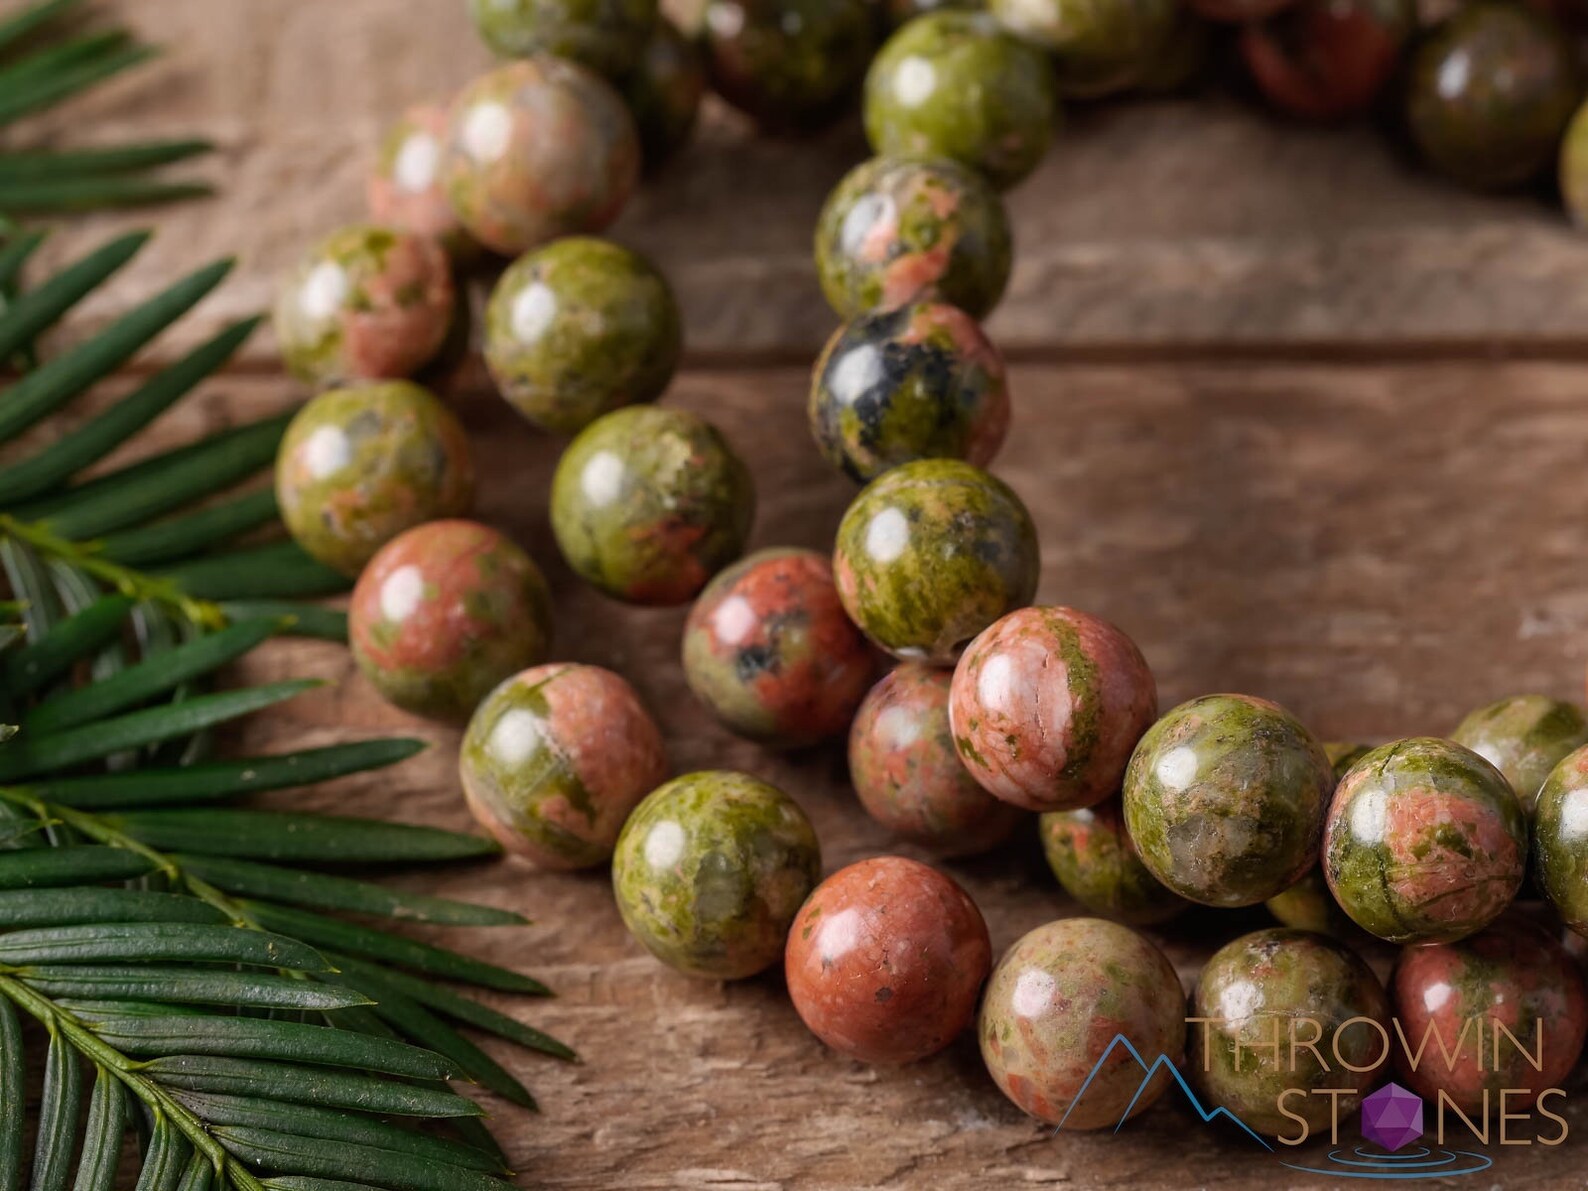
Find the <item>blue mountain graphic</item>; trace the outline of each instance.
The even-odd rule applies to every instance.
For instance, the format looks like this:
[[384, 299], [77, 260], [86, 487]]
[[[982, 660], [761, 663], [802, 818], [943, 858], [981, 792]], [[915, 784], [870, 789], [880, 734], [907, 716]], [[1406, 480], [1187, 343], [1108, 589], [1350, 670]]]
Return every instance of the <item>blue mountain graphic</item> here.
[[1055, 1128], [1055, 1133], [1062, 1129], [1070, 1114], [1083, 1098], [1092, 1081], [1116, 1049], [1123, 1047], [1142, 1069], [1144, 1075], [1135, 1095], [1125, 1109], [1116, 1125], [1115, 1132], [1122, 1128], [1135, 1106], [1160, 1070], [1167, 1070], [1189, 1103], [1204, 1123], [1209, 1123], [1222, 1117], [1236, 1125], [1266, 1151], [1273, 1152], [1273, 1146], [1223, 1106], [1208, 1110], [1169, 1058], [1161, 1054], [1149, 1065], [1131, 1041], [1123, 1034], [1117, 1034], [1096, 1062], [1078, 1091], [1064, 1117]]

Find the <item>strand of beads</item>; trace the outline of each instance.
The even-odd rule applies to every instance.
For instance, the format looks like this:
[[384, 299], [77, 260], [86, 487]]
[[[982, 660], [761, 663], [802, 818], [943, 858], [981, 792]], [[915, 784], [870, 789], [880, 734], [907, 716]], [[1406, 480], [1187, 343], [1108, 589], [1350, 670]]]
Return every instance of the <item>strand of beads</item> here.
[[[1401, 63], [1409, 65], [1408, 130], [1427, 161], [1482, 186], [1536, 177], [1578, 96], [1553, 18], [1481, 1], [1417, 39], [1407, 4], [1328, 0], [993, 0], [990, 13], [892, 4], [881, 18], [858, 0], [708, 0], [697, 37], [684, 35], [643, 0], [473, 0], [482, 35], [511, 61], [467, 87], [448, 109], [414, 109], [387, 138], [368, 195], [377, 226], [338, 232], [310, 255], [284, 288], [277, 328], [293, 371], [324, 392], [293, 423], [277, 478], [287, 524], [314, 556], [359, 577], [350, 615], [354, 656], [383, 695], [416, 713], [468, 723], [459, 767], [470, 808], [504, 846], [545, 869], [611, 865], [617, 906], [637, 941], [677, 971], [715, 979], [749, 978], [782, 960], [794, 1008], [823, 1043], [860, 1062], [906, 1063], [944, 1048], [974, 1019], [989, 1075], [1027, 1113], [1074, 1128], [1102, 1127], [1149, 1106], [1169, 1083], [1101, 1064], [1115, 1033], [1187, 1069], [1200, 1097], [1272, 1135], [1299, 1119], [1278, 1105], [1286, 1088], [1338, 1093], [1304, 1101], [1307, 1125], [1353, 1107], [1377, 1076], [1360, 1023], [1442, 1029], [1470, 1015], [1549, 1024], [1548, 1066], [1493, 1070], [1474, 1049], [1413, 1082], [1475, 1114], [1522, 1106], [1490, 1098], [1501, 1085], [1542, 1097], [1581, 1053], [1588, 1006], [1581, 971], [1552, 934], [1510, 915], [1531, 849], [1539, 886], [1565, 926], [1588, 937], [1588, 722], [1574, 706], [1523, 696], [1475, 712], [1446, 740], [1327, 746], [1275, 703], [1242, 694], [1204, 695], [1160, 715], [1154, 675], [1131, 638], [1093, 613], [1033, 605], [1040, 569], [1036, 526], [1017, 494], [988, 472], [1011, 424], [1008, 370], [981, 326], [1008, 285], [1013, 238], [999, 193], [1032, 172], [1052, 138], [1061, 100], [1176, 86], [1195, 73], [1212, 21], [1242, 23], [1238, 45], [1261, 90], [1293, 115], [1330, 120], [1368, 109]], [[838, 526], [833, 557], [780, 548], [742, 558], [756, 506], [752, 476], [719, 431], [696, 416], [655, 406], [676, 369], [683, 334], [675, 297], [654, 265], [600, 236], [651, 163], [686, 138], [705, 83], [771, 131], [805, 130], [834, 118], [863, 78], [865, 129], [878, 156], [852, 169], [825, 203], [816, 232], [816, 272], [841, 323], [814, 368], [808, 413], [819, 453], [863, 487]], [[552, 609], [535, 562], [494, 530], [463, 520], [474, 488], [466, 441], [445, 405], [406, 378], [467, 336], [450, 269], [489, 253], [516, 255], [485, 305], [485, 363], [506, 401], [540, 430], [573, 436], [551, 482], [551, 528], [571, 569], [598, 591], [634, 605], [693, 604], [680, 650], [687, 685], [730, 730], [771, 747], [802, 747], [845, 735], [859, 805], [889, 829], [944, 858], [990, 850], [1032, 824], [1062, 885], [1097, 918], [1060, 919], [1016, 941], [994, 968], [987, 926], [974, 902], [946, 872], [906, 857], [876, 856], [821, 879], [820, 842], [795, 798], [749, 775], [711, 770], [669, 780], [663, 738], [628, 682], [597, 667], [550, 663]], [[1191, 1003], [1206, 1027], [1187, 1036], [1181, 979], [1142, 928], [1264, 902], [1284, 926], [1236, 937], [1203, 968]], [[1271, 1020], [1318, 1023], [1317, 1047], [1350, 1060], [1348, 1084], [1321, 1062], [1276, 1073], [1240, 1061], [1267, 1040]], [[1404, 948], [1388, 991], [1358, 953], [1375, 938]], [[876, 685], [870, 640], [899, 663]], [[874, 21], [899, 25], [873, 59]], [[1451, 87], [1449, 60], [1478, 64]], [[1267, 1016], [1245, 1012], [1257, 983]]]

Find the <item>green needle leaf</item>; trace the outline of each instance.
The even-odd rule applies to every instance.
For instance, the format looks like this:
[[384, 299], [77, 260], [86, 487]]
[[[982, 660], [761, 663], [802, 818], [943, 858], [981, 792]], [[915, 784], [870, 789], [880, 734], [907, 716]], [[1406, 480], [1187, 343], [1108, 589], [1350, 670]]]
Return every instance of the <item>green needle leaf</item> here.
[[0, 289], [10, 292], [16, 284], [26, 263], [46, 238], [47, 232], [36, 230], [11, 235], [0, 249]]
[[238, 1126], [221, 1126], [212, 1133], [229, 1152], [260, 1168], [328, 1178], [358, 1178], [399, 1191], [511, 1191], [511, 1185], [488, 1175], [369, 1146], [294, 1136], [270, 1130]]
[[[10, 387], [0, 405], [0, 442], [10, 438], [76, 397], [95, 381], [117, 368], [214, 288], [232, 267], [232, 260], [223, 260], [199, 270], [127, 314], [88, 341], [47, 362]], [[5, 102], [0, 98], [0, 120], [4, 114]]]
[[175, 1098], [201, 1119], [213, 1125], [271, 1129], [298, 1136], [371, 1147], [410, 1158], [481, 1172], [504, 1173], [491, 1157], [465, 1145], [363, 1116], [275, 1099], [180, 1091]]
[[15, 969], [15, 975], [30, 987], [49, 996], [109, 1000], [159, 1000], [163, 1002], [317, 1011], [328, 1011], [368, 1004], [367, 997], [345, 988], [336, 988], [290, 977], [244, 972], [177, 967], [135, 966], [37, 965]]
[[359, 880], [256, 863], [233, 858], [221, 860], [183, 853], [176, 860], [185, 871], [232, 895], [321, 909], [376, 915], [438, 924], [483, 926], [527, 924], [528, 920], [514, 912], [416, 893]]
[[66, 848], [34, 849], [0, 853], [0, 890], [9, 890], [86, 884], [133, 879], [147, 875], [157, 867], [152, 860], [132, 850], [96, 845]]
[[21, 605], [22, 618], [30, 638], [44, 635], [60, 616], [59, 600], [35, 554], [28, 546], [0, 534], [0, 558], [13, 596]]
[[310, 785], [354, 773], [386, 767], [413, 756], [427, 747], [423, 741], [403, 737], [347, 743], [278, 756], [233, 759], [173, 768], [147, 768], [126, 773], [35, 781], [28, 786], [29, 792], [49, 802], [80, 809], [96, 810], [176, 803], [213, 801], [246, 794]]
[[96, 417], [31, 456], [8, 466], [0, 476], [0, 508], [40, 495], [108, 454], [158, 416], [224, 363], [249, 336], [261, 320], [254, 318], [233, 324]]
[[346, 643], [348, 638], [348, 621], [346, 612], [291, 600], [230, 600], [220, 604], [221, 611], [233, 622], [260, 619], [291, 621], [282, 630], [284, 635], [318, 639]]
[[492, 840], [434, 828], [318, 814], [298, 814], [223, 808], [136, 811], [107, 817], [104, 821], [151, 846], [164, 850], [282, 862], [381, 863], [423, 863], [493, 855], [498, 849]]
[[77, 1168], [73, 1191], [114, 1191], [125, 1126], [126, 1097], [121, 1083], [101, 1066], [97, 1070], [84, 1131], [82, 1152]]
[[22, 930], [0, 936], [0, 965], [16, 965], [168, 961], [232, 963], [310, 972], [330, 971], [329, 965], [315, 949], [292, 938], [234, 926], [175, 923], [93, 924]]
[[188, 557], [262, 526], [277, 523], [279, 512], [274, 489], [266, 487], [207, 507], [185, 515], [109, 535], [99, 544], [102, 556], [127, 566], [143, 567]]
[[212, 1161], [202, 1153], [195, 1151], [189, 1161], [176, 1191], [208, 1191], [213, 1182], [215, 1172]]
[[191, 1156], [191, 1149], [165, 1115], [156, 1115], [153, 1132], [136, 1187], [136, 1191], [174, 1191]]
[[0, 51], [6, 50], [70, 9], [80, 5], [84, 0], [41, 0], [41, 2], [26, 6], [0, 24]]
[[112, 240], [15, 299], [0, 318], [0, 358], [5, 358], [26, 345], [56, 322], [63, 314], [129, 262], [147, 242], [151, 232], [137, 231]]
[[152, 141], [98, 148], [60, 151], [25, 151], [0, 153], [0, 182], [28, 181], [105, 175], [146, 170], [175, 163], [214, 150], [213, 142], [201, 139]]
[[77, 888], [16, 889], [0, 892], [0, 929], [67, 926], [83, 923], [186, 923], [215, 924], [227, 922], [226, 916], [220, 910], [192, 896], [137, 890], [86, 886]]
[[42, 212], [80, 212], [112, 207], [157, 204], [209, 196], [214, 189], [206, 183], [167, 182], [117, 174], [88, 176], [38, 177], [34, 179], [7, 180], [0, 173], [0, 209], [10, 214]]
[[60, 505], [45, 518], [46, 529], [59, 536], [78, 540], [96, 537], [130, 525], [138, 525], [171, 510], [220, 491], [271, 464], [291, 416], [281, 415], [239, 427], [170, 453], [161, 459], [133, 466], [67, 494]]
[[27, 1095], [25, 1064], [20, 1022], [10, 1001], [0, 996], [0, 1191], [20, 1191], [23, 1160], [23, 1133]]
[[100, 1016], [93, 1024], [94, 1032], [104, 1041], [127, 1052], [155, 1057], [179, 1053], [308, 1062], [323, 1066], [344, 1067], [390, 1075], [433, 1080], [454, 1078], [455, 1066], [437, 1054], [402, 1042], [370, 1036], [343, 1029], [284, 1021], [166, 1012], [144, 1015], [133, 1005], [124, 1011]]
[[335, 977], [337, 981], [373, 996], [378, 989], [377, 1003], [371, 1010], [408, 1038], [453, 1061], [461, 1072], [484, 1087], [525, 1108], [535, 1110], [537, 1106], [533, 1096], [525, 1086], [477, 1046], [422, 1006], [389, 985], [361, 974], [355, 978], [345, 976]]
[[77, 64], [56, 69], [31, 69], [19, 74], [16, 68], [8, 72], [0, 84], [0, 124], [9, 123], [29, 113], [48, 107], [151, 58], [155, 52], [147, 47], [128, 45]]
[[208, 1056], [181, 1055], [157, 1059], [145, 1065], [144, 1070], [167, 1088], [261, 1098], [269, 1098], [377, 1114], [447, 1118], [483, 1116], [483, 1110], [472, 1101], [445, 1088], [395, 1082], [370, 1076], [296, 1065]]
[[33, 693], [119, 636], [123, 624], [134, 602], [123, 595], [104, 596], [83, 610], [55, 625], [47, 634], [5, 655], [0, 680], [8, 694], [15, 698]]
[[335, 594], [345, 591], [351, 586], [351, 579], [310, 557], [295, 542], [283, 541], [262, 546], [220, 553], [158, 572], [156, 577], [170, 581], [194, 598], [222, 601], [227, 600], [283, 597], [302, 598]]
[[[62, 691], [47, 699], [25, 716], [24, 726], [30, 734], [41, 736], [69, 729], [126, 710], [235, 660], [268, 638], [275, 627], [268, 622], [256, 621], [223, 629], [157, 654], [102, 681]], [[7, 674], [25, 651], [20, 650], [4, 659]], [[65, 625], [57, 627], [51, 637], [64, 631]]]
[[77, 1051], [52, 1028], [47, 1051], [34, 1154], [31, 1191], [63, 1191], [70, 1173], [77, 1119], [81, 1101], [81, 1066]]
[[549, 995], [547, 987], [530, 977], [458, 953], [398, 935], [304, 911], [265, 903], [247, 902], [248, 911], [261, 926], [299, 938], [319, 948], [330, 949], [359, 958], [395, 964], [447, 979], [502, 991], [538, 995]]
[[435, 1011], [524, 1047], [566, 1060], [577, 1060], [577, 1053], [553, 1037], [459, 994], [443, 986], [396, 971], [378, 968], [358, 960], [333, 954], [331, 959], [343, 973], [354, 980], [368, 983], [370, 987], [383, 987], [402, 994]]
[[95, 760], [117, 752], [186, 736], [297, 696], [321, 683], [313, 680], [298, 680], [194, 697], [178, 703], [147, 709], [37, 738], [21, 737], [0, 753], [0, 782], [10, 782]]

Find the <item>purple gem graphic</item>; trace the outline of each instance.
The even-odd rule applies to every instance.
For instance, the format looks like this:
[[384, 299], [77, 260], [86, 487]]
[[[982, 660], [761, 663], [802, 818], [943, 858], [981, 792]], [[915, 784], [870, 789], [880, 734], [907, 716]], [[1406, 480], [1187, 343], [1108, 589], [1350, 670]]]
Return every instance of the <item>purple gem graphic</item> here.
[[1392, 1081], [1363, 1098], [1361, 1105], [1361, 1131], [1364, 1139], [1392, 1154], [1422, 1137], [1424, 1122], [1424, 1104], [1420, 1097]]

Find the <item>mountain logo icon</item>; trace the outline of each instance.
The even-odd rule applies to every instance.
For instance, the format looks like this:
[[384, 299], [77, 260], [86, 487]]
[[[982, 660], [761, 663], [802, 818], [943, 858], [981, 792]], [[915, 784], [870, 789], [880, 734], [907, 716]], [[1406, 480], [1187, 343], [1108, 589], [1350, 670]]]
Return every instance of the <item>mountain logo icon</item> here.
[[1170, 1058], [1162, 1053], [1149, 1063], [1125, 1034], [1116, 1034], [1092, 1068], [1054, 1131], [1063, 1130], [1064, 1123], [1084, 1097], [1088, 1088], [1116, 1051], [1123, 1050], [1142, 1069], [1143, 1077], [1135, 1094], [1123, 1112], [1115, 1127], [1116, 1133], [1122, 1128], [1160, 1072], [1166, 1072], [1204, 1124], [1222, 1120], [1230, 1122], [1266, 1151], [1273, 1152], [1273, 1146], [1237, 1116], [1222, 1106], [1208, 1110]]

